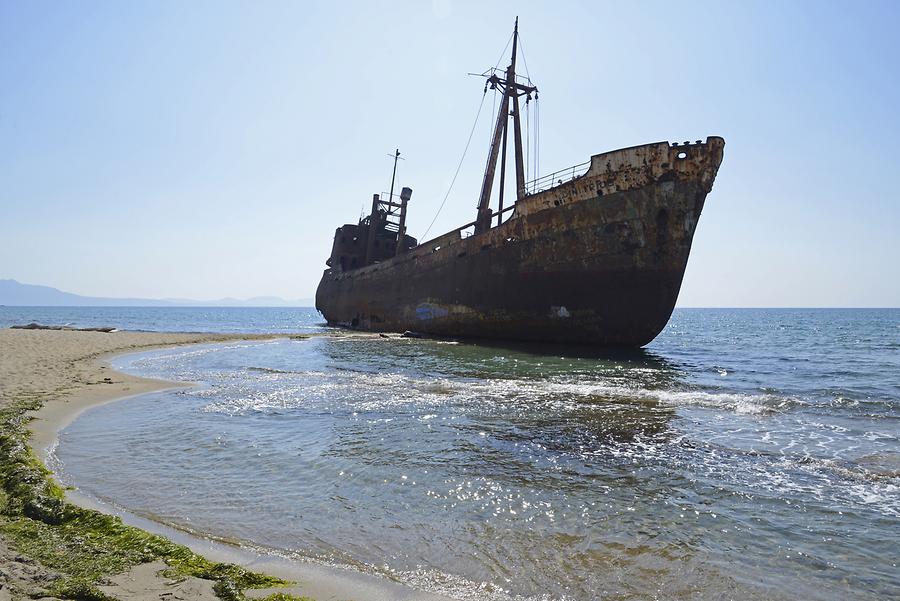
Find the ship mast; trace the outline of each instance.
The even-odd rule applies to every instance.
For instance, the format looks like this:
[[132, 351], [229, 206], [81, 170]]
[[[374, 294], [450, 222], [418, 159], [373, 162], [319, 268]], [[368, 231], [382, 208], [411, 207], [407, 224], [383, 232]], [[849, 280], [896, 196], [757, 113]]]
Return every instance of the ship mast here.
[[490, 229], [493, 214], [490, 208], [490, 200], [497, 163], [498, 155], [502, 147], [502, 162], [501, 166], [499, 210], [502, 210], [503, 195], [505, 184], [507, 133], [510, 117], [513, 122], [514, 154], [516, 173], [516, 200], [521, 200], [525, 195], [525, 177], [519, 104], [519, 97], [538, 91], [536, 87], [517, 83], [515, 74], [518, 40], [518, 18], [516, 18], [513, 35], [511, 62], [502, 78], [493, 72], [487, 81], [493, 89], [500, 89], [503, 93], [498, 113], [477, 211], [475, 235]]

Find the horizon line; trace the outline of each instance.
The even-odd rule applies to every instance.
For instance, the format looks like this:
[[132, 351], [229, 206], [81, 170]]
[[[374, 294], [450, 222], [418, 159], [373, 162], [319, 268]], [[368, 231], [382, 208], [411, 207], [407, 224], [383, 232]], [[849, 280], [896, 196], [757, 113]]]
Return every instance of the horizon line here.
[[[93, 308], [142, 308], [157, 309], [180, 308], [214, 308], [251, 309], [270, 308], [275, 309], [316, 308], [312, 305], [224, 305], [220, 304], [200, 305], [196, 304], [184, 305], [173, 303], [169, 306], [161, 305], [68, 305], [46, 304], [30, 305], [4, 304], [0, 303], [0, 308], [78, 308], [82, 309]], [[726, 309], [749, 310], [782, 309], [805, 310], [814, 309], [837, 310], [846, 309], [869, 310], [898, 310], [900, 306], [754, 306], [726, 306], [677, 306], [673, 309]]]

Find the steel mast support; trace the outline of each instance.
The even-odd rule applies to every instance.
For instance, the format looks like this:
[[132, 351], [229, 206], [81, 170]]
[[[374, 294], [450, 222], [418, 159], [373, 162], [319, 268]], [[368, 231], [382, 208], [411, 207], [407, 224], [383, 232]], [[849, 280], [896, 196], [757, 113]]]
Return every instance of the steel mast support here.
[[[515, 68], [516, 64], [518, 35], [518, 18], [516, 18], [513, 35], [511, 62], [503, 79], [493, 74], [488, 78], [488, 83], [503, 90], [503, 96], [495, 127], [478, 206], [475, 228], [475, 235], [491, 228], [492, 214], [490, 207], [490, 200], [499, 152], [502, 144], [504, 160], [507, 142], [507, 130], [510, 116], [514, 125], [514, 135], [517, 193], [517, 201], [525, 197], [525, 176], [518, 96], [538, 91], [536, 87], [523, 85], [516, 82]], [[501, 191], [500, 206], [502, 210], [502, 197], [505, 174], [501, 172]], [[505, 170], [505, 160], [501, 169]]]
[[522, 136], [519, 107], [518, 94], [512, 95], [513, 113], [514, 133], [515, 153], [516, 173], [517, 193], [516, 200], [518, 201], [523, 199], [525, 195], [525, 175], [522, 142]]
[[[506, 90], [501, 101], [487, 165], [484, 177], [482, 189], [478, 207], [475, 228], [475, 233], [477, 234], [490, 228], [491, 216], [490, 199], [500, 145], [502, 136], [505, 131], [508, 118], [509, 106], [509, 99]], [[509, 80], [509, 68], [506, 75]]]
[[501, 225], [502, 216], [505, 187], [505, 183], [506, 167], [507, 163], [506, 159], [507, 153], [507, 138], [508, 128], [504, 126], [502, 140], [502, 149], [500, 163], [501, 167], [500, 172], [500, 176], [498, 196], [498, 220], [497, 225]]

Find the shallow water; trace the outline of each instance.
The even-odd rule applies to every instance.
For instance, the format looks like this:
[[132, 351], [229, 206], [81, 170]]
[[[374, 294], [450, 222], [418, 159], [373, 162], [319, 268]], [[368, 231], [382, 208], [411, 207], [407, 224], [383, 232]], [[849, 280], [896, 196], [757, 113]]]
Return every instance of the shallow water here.
[[900, 596], [900, 310], [679, 310], [661, 336], [645, 351], [587, 356], [579, 349], [510, 347], [351, 335], [166, 350], [118, 359], [116, 367], [133, 373], [202, 383], [200, 387], [147, 395], [92, 409], [63, 432], [57, 452], [64, 479], [88, 494], [141, 515], [204, 534], [286, 555], [349, 565], [463, 599], [523, 597], [554, 599], [736, 598], [879, 599]]

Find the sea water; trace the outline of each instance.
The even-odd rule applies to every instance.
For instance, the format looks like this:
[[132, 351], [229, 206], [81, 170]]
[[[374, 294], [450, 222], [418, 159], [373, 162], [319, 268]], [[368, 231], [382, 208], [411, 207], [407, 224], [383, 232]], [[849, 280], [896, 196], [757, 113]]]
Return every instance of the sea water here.
[[221, 307], [34, 307], [0, 306], [0, 328], [33, 323], [44, 325], [83, 328], [114, 327], [121, 330], [171, 332], [235, 333], [306, 333], [321, 330], [322, 318], [314, 308]]
[[62, 432], [55, 456], [64, 481], [98, 499], [151, 519], [273, 554], [352, 567], [461, 599], [665, 599], [682, 598], [887, 599], [900, 594], [900, 310], [711, 310], [677, 309], [664, 333], [644, 350], [624, 353], [328, 333], [310, 338], [176, 348], [118, 358], [114, 367], [134, 374], [199, 383], [196, 387], [145, 395], [94, 408]]

